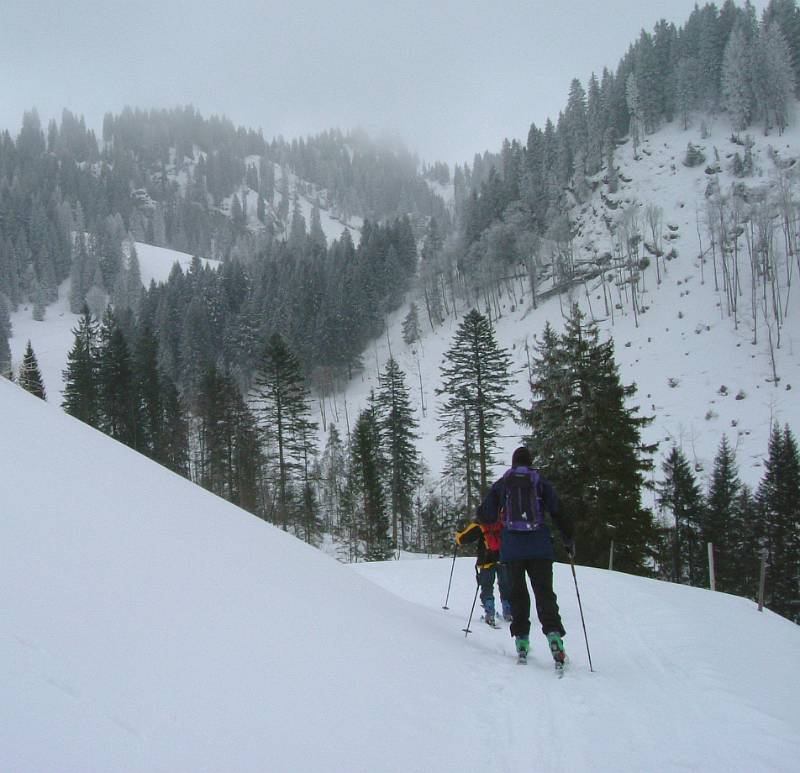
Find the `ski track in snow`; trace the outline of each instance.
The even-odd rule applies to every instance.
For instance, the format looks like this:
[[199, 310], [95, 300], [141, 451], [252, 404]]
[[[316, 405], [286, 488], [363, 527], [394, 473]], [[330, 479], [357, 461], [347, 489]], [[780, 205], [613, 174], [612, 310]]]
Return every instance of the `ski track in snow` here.
[[[475, 657], [473, 680], [478, 705], [488, 724], [483, 733], [495, 747], [494, 769], [515, 771], [531, 765], [547, 771], [692, 770], [726, 771], [791, 770], [800, 748], [800, 723], [789, 708], [794, 702], [789, 674], [800, 673], [800, 630], [770, 613], [758, 614], [753, 603], [727, 595], [577, 566], [577, 570], [595, 672], [590, 673], [570, 566], [555, 564], [555, 585], [565, 626], [569, 664], [563, 679], [557, 679], [546, 640], [533, 619], [528, 665], [518, 666], [507, 624], [495, 631], [479, 621], [467, 639], [456, 635], [467, 619], [474, 589], [473, 558], [457, 560], [449, 611], [439, 610], [457, 645]], [[434, 611], [436, 602], [432, 592], [448, 580], [449, 560], [441, 559], [407, 569], [404, 562], [353, 565], [355, 571]], [[774, 660], [757, 660], [758, 646], [772, 651]], [[746, 667], [749, 677], [743, 686], [739, 671]]]

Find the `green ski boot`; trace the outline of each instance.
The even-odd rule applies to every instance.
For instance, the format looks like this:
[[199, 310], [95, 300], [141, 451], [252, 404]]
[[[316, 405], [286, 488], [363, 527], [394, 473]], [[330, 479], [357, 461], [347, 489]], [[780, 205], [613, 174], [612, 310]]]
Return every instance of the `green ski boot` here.
[[561, 635], [558, 632], [554, 631], [547, 634], [547, 638], [559, 678], [563, 676], [563, 672], [567, 659]]
[[515, 640], [517, 655], [517, 664], [527, 664], [527, 658], [530, 647], [529, 638], [528, 636], [517, 636]]

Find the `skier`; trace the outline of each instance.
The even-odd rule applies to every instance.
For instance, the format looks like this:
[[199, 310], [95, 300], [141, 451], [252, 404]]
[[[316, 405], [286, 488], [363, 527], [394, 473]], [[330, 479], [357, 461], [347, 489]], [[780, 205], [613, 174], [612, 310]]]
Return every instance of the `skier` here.
[[460, 546], [466, 543], [478, 542], [476, 565], [476, 580], [480, 588], [480, 597], [484, 612], [484, 621], [492, 627], [496, 627], [494, 588], [496, 576], [501, 600], [503, 619], [511, 620], [510, 590], [505, 565], [498, 563], [500, 546], [499, 535], [499, 524], [485, 526], [473, 521], [463, 530], [455, 535], [456, 544]]
[[512, 621], [510, 631], [515, 640], [519, 663], [526, 663], [529, 649], [530, 615], [530, 598], [525, 574], [530, 577], [538, 618], [549, 645], [557, 669], [561, 671], [566, 660], [563, 638], [565, 633], [552, 583], [552, 566], [555, 557], [550, 529], [543, 519], [545, 509], [559, 529], [566, 549], [570, 556], [574, 556], [573, 526], [571, 519], [561, 511], [559, 499], [552, 485], [534, 470], [530, 451], [524, 446], [513, 451], [511, 468], [493, 484], [478, 510], [478, 521], [484, 525], [501, 525], [500, 560], [506, 565], [511, 592]]

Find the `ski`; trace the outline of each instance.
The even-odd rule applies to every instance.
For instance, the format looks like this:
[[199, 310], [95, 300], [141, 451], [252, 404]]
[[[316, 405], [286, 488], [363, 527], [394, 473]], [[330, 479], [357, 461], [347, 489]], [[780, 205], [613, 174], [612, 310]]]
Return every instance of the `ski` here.
[[520, 652], [517, 656], [517, 665], [527, 665], [528, 660], [526, 652]]

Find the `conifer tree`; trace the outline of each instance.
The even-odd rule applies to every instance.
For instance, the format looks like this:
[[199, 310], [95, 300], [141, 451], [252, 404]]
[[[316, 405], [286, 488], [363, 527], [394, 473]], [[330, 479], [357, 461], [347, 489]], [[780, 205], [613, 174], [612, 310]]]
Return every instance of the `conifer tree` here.
[[6, 377], [11, 373], [12, 365], [12, 359], [9, 341], [11, 337], [12, 329], [10, 314], [11, 308], [9, 298], [0, 291], [0, 376]]
[[254, 418], [244, 402], [233, 379], [222, 373], [212, 364], [207, 367], [201, 380], [197, 401], [198, 443], [198, 467], [201, 485], [220, 496], [254, 513], [257, 502], [257, 482], [260, 459]]
[[36, 356], [33, 350], [30, 339], [28, 340], [22, 363], [21, 363], [18, 374], [17, 383], [24, 389], [42, 400], [46, 400], [46, 393], [43, 381]]
[[133, 375], [137, 406], [137, 414], [140, 419], [138, 438], [138, 449], [155, 460], [164, 463], [163, 452], [164, 413], [162, 399], [162, 379], [158, 369], [158, 347], [156, 339], [148, 323], [144, 323], [140, 329], [133, 356]]
[[576, 519], [576, 541], [580, 546], [582, 562], [600, 567], [607, 564], [610, 542], [614, 541], [614, 568], [637, 573], [644, 573], [657, 535], [651, 515], [641, 504], [642, 489], [648, 485], [646, 476], [653, 468], [651, 456], [656, 447], [642, 442], [640, 433], [653, 419], [637, 415], [639, 406], [628, 406], [637, 391], [635, 386], [621, 383], [611, 341], [601, 342], [596, 324], [584, 322], [585, 317], [575, 304], [562, 336], [547, 329], [532, 367], [532, 406], [523, 413], [523, 420], [532, 427], [532, 433], [527, 439], [537, 465], [556, 488], [566, 511]]
[[67, 413], [96, 428], [99, 426], [98, 380], [99, 376], [99, 341], [98, 324], [85, 303], [82, 314], [73, 333], [75, 337], [74, 344], [67, 357], [67, 367], [63, 373], [64, 385], [62, 407]]
[[394, 358], [390, 357], [383, 372], [377, 396], [377, 404], [379, 411], [379, 423], [389, 482], [390, 508], [392, 523], [392, 543], [395, 548], [407, 549], [409, 530], [413, 515], [413, 495], [420, 478], [420, 462], [416, 444], [418, 423], [415, 418], [404, 374]]
[[767, 604], [773, 611], [797, 621], [799, 613], [797, 603], [800, 593], [798, 586], [800, 574], [800, 454], [793, 434], [787, 425], [781, 431], [776, 424], [771, 431], [768, 458], [765, 464], [765, 473], [759, 486], [757, 495], [764, 522], [764, 547], [767, 552]]
[[749, 486], [742, 484], [737, 496], [735, 507], [737, 517], [732, 534], [732, 552], [738, 556], [737, 569], [732, 578], [731, 591], [739, 595], [755, 599], [757, 597], [761, 555], [763, 540], [763, 514], [760, 510], [757, 499]]
[[741, 514], [738, 509], [739, 497], [742, 485], [739, 476], [734, 452], [724, 434], [718, 448], [707, 492], [705, 506], [700, 525], [700, 534], [703, 545], [712, 544], [714, 553], [716, 588], [721, 591], [735, 592], [737, 583], [736, 579], [739, 556], [739, 535], [742, 531], [741, 522]]
[[626, 97], [628, 108], [630, 115], [630, 132], [633, 148], [634, 158], [637, 158], [639, 146], [641, 142], [644, 129], [644, 114], [639, 92], [637, 80], [635, 74], [631, 73], [628, 77], [626, 83]]
[[139, 421], [133, 378], [129, 348], [121, 328], [109, 306], [104, 318], [100, 332], [100, 345], [98, 375], [99, 419], [99, 428], [108, 435], [132, 448], [137, 448]]
[[676, 107], [684, 129], [688, 129], [691, 112], [695, 107], [698, 100], [698, 91], [697, 87], [698, 79], [698, 64], [695, 58], [688, 56], [681, 59], [678, 63], [675, 75], [675, 89]]
[[741, 22], [735, 26], [724, 49], [722, 92], [723, 102], [735, 131], [746, 129], [751, 120], [754, 107], [754, 101], [752, 77], [753, 69], [753, 55], [752, 42], [748, 37]]
[[309, 452], [316, 453], [310, 430], [314, 425], [309, 420], [310, 411], [308, 390], [298, 361], [281, 336], [275, 332], [269, 340], [260, 363], [260, 370], [255, 382], [255, 391], [259, 404], [257, 411], [267, 444], [265, 454], [267, 463], [277, 483], [278, 509], [275, 520], [287, 531], [293, 518], [297, 504], [293, 496], [293, 485], [297, 473], [307, 469], [306, 457]]
[[162, 374], [161, 381], [162, 386], [163, 426], [159, 455], [163, 464], [174, 472], [185, 477], [189, 477], [189, 428], [184, 408], [178, 391], [173, 381], [168, 377]]
[[767, 131], [773, 126], [777, 127], [781, 135], [788, 124], [791, 116], [792, 101], [796, 86], [789, 48], [777, 22], [773, 21], [761, 25], [756, 47], [755, 66], [757, 85], [756, 90], [760, 112]]
[[355, 532], [363, 548], [360, 552], [366, 561], [385, 560], [391, 556], [388, 515], [383, 477], [384, 467], [378, 418], [374, 403], [371, 398], [370, 405], [361, 412], [353, 429], [350, 447], [349, 472], [345, 506], [350, 517], [354, 520]]
[[[488, 471], [494, 461], [499, 432], [504, 421], [516, 417], [517, 407], [509, 390], [513, 380], [512, 361], [509, 353], [498, 345], [488, 319], [474, 308], [462, 320], [440, 369], [443, 385], [436, 393], [446, 398], [439, 408], [440, 434], [438, 438], [456, 442], [463, 450], [459, 455], [459, 463], [466, 480], [466, 505], [470, 513], [489, 486]], [[473, 482], [477, 477], [478, 491], [474, 490]]]
[[346, 482], [346, 454], [337, 425], [330, 423], [328, 439], [320, 461], [320, 503], [322, 514], [324, 531], [341, 538], [343, 536], [340, 530], [342, 511], [342, 497]]
[[698, 526], [702, 513], [703, 501], [702, 494], [691, 467], [682, 450], [674, 445], [661, 467], [665, 478], [658, 484], [658, 504], [661, 509], [671, 512], [674, 522], [672, 529], [672, 578], [674, 582], [696, 585], [700, 583], [701, 549], [698, 534]]
[[412, 302], [408, 313], [404, 319], [402, 328], [403, 330], [403, 339], [406, 344], [410, 346], [420, 339], [420, 329], [418, 309], [417, 304]]
[[587, 171], [590, 175], [596, 174], [601, 168], [603, 157], [603, 145], [606, 129], [603, 105], [600, 86], [597, 78], [593, 72], [589, 82], [587, 98], [587, 117], [586, 121], [587, 129], [586, 157]]

